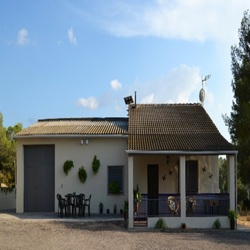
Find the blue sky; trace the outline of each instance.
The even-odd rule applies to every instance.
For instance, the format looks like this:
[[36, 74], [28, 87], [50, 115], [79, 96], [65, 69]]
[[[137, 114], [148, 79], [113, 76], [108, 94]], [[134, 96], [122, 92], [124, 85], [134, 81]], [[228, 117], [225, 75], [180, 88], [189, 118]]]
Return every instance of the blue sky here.
[[0, 5], [0, 82], [1, 89], [0, 110], [4, 116], [4, 127], [13, 126], [20, 121], [25, 128], [40, 119], [49, 118], [94, 117], [127, 117], [127, 109], [122, 98], [137, 92], [137, 103], [199, 103], [199, 92], [202, 85], [200, 80], [211, 73], [211, 77], [205, 84], [206, 97], [204, 107], [226, 139], [230, 140], [227, 128], [224, 124], [222, 114], [230, 114], [233, 97], [231, 85], [232, 80], [230, 46], [238, 43], [238, 31], [244, 11], [250, 8], [249, 0], [127, 0], [93, 0], [89, 1], [77, 0], [39, 0], [35, 1], [21, 0], [1, 0]]

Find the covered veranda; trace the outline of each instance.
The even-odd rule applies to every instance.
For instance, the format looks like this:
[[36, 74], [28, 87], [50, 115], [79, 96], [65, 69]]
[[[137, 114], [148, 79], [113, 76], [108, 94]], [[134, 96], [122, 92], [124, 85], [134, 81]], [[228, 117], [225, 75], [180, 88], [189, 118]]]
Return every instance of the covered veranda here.
[[[215, 220], [219, 218], [222, 228], [229, 228], [229, 221], [227, 217], [229, 209], [236, 209], [236, 182], [235, 178], [236, 174], [236, 151], [204, 152], [175, 152], [176, 154], [172, 152], [134, 152], [128, 151], [129, 156], [128, 161], [128, 184], [129, 218], [128, 228], [132, 228], [141, 225], [151, 228], [154, 227], [159, 218], [163, 218], [169, 228], [180, 228], [181, 224], [185, 223], [188, 228], [211, 228]], [[228, 163], [228, 171], [227, 175], [228, 181], [228, 188], [227, 193], [220, 193], [219, 188], [219, 180], [218, 155], [226, 155]], [[133, 192], [137, 185], [138, 185], [142, 194], [142, 198], [137, 209], [134, 205], [134, 199]], [[169, 197], [173, 197], [175, 202], [171, 205], [168, 201]], [[193, 163], [197, 162], [197, 171], [194, 165], [188, 166], [189, 162]], [[193, 184], [196, 176], [198, 177], [197, 182], [197, 188]], [[157, 169], [152, 171], [153, 167]]]

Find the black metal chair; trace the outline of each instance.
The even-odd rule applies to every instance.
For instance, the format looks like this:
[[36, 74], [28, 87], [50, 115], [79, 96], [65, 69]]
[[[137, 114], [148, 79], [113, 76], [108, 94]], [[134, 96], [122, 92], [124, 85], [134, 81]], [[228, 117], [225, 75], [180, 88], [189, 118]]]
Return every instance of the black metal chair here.
[[78, 209], [79, 218], [80, 217], [85, 216], [85, 196], [84, 194], [80, 194], [75, 198], [74, 207], [74, 213], [76, 218], [76, 210]]
[[58, 204], [58, 215], [61, 217], [63, 217], [64, 214], [66, 217], [67, 209], [67, 203], [66, 199], [62, 198], [63, 197], [59, 194], [57, 194]]
[[73, 216], [74, 207], [75, 203], [74, 202], [74, 198], [71, 193], [70, 193], [66, 195], [67, 207], [67, 214], [69, 217], [71, 213]]
[[84, 211], [87, 206], [88, 209], [88, 216], [90, 216], [90, 208], [91, 196], [92, 196], [91, 193], [88, 199], [85, 199], [85, 204]]

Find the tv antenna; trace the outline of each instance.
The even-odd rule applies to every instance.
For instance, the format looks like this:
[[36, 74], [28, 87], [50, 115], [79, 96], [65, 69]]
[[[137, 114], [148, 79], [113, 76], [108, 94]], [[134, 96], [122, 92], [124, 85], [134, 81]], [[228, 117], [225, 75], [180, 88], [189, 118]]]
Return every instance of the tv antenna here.
[[203, 87], [204, 87], [204, 83], [206, 83], [206, 82], [211, 76], [211, 74], [208, 75], [203, 78], [205, 79], [202, 79], [202, 87], [200, 91], [199, 96], [200, 101], [202, 104], [203, 105], [205, 98], [205, 91]]

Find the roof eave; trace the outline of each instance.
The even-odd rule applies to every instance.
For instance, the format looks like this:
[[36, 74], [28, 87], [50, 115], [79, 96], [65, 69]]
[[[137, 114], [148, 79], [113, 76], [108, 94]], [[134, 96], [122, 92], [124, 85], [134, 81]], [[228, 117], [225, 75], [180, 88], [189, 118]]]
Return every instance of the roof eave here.
[[190, 151], [180, 150], [176, 150], [170, 151], [172, 150], [162, 151], [151, 151], [133, 150], [126, 150], [126, 153], [130, 155], [153, 155], [153, 154], [157, 155], [161, 154], [166, 155], [170, 154], [173, 155], [237, 155], [238, 151], [236, 150], [224, 150], [206, 151]]
[[35, 138], [86, 138], [84, 137], [93, 138], [127, 138], [128, 136], [129, 135], [121, 134], [104, 134], [106, 135], [99, 134], [101, 135], [93, 134], [67, 134], [63, 135], [61, 134], [55, 135], [57, 134], [50, 135], [46, 135], [42, 134], [44, 135], [20, 135], [14, 136], [14, 139], [18, 139]]

